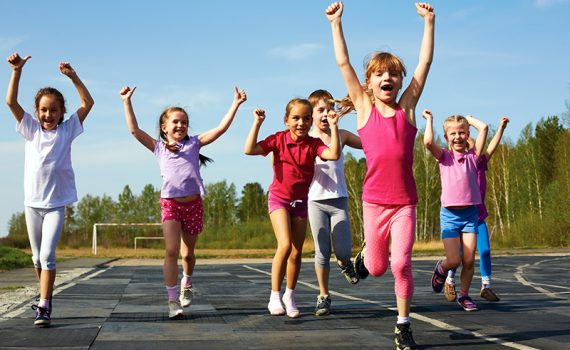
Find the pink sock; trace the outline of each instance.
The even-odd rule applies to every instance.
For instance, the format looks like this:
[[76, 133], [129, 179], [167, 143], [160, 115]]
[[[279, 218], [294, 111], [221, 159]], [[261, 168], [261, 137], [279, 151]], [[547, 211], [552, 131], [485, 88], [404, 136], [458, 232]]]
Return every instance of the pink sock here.
[[177, 285], [171, 287], [167, 286], [166, 287], [169, 301], [172, 300], [177, 300], [178, 298], [179, 286]]
[[193, 276], [184, 274], [184, 275], [181, 281], [181, 285], [186, 288], [191, 287], [192, 285], [192, 277]]
[[51, 300], [47, 299], [40, 299], [39, 304], [38, 302], [38, 307], [47, 308], [49, 308], [49, 301]]

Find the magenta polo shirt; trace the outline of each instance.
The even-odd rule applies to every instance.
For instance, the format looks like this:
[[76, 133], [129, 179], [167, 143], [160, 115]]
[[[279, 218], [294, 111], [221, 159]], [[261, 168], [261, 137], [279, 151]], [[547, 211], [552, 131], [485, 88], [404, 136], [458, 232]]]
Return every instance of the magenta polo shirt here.
[[478, 158], [473, 149], [466, 153], [460, 154], [446, 149], [442, 149], [442, 154], [439, 160], [439, 166], [441, 178], [442, 191], [441, 198], [441, 207], [459, 206], [476, 205], [481, 204], [481, 194], [478, 182]]
[[303, 199], [307, 198], [310, 184], [314, 174], [315, 157], [320, 156], [327, 147], [320, 138], [315, 138], [307, 135], [303, 140], [295, 141], [291, 137], [289, 130], [276, 133], [259, 142], [264, 151], [264, 156], [273, 151], [273, 164], [274, 176], [273, 181], [269, 187], [269, 191], [275, 195], [284, 199]]

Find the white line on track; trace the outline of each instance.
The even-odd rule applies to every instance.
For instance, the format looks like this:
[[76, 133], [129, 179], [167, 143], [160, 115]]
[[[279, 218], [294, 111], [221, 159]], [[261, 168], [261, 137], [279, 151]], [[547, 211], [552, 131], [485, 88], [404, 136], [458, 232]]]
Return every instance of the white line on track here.
[[[479, 332], [466, 330], [446, 323], [438, 320], [434, 319], [415, 313], [410, 313], [410, 317], [415, 319], [432, 325], [439, 328], [454, 332], [459, 334], [473, 336], [488, 342], [495, 343], [507, 347], [520, 350], [539, 350], [539, 349], [516, 343], [507, 341], [494, 337], [488, 336]], [[331, 295], [341, 297], [350, 300], [359, 301], [380, 306], [381, 307], [397, 312], [397, 308], [380, 302], [371, 300], [333, 291], [329, 291]], [[242, 265], [243, 267], [266, 275], [271, 276], [271, 273], [263, 270], [246, 265]], [[298, 280], [298, 283], [315, 290], [320, 290], [317, 285]]]
[[[524, 276], [524, 272], [525, 268], [529, 268], [536, 267], [541, 264], [546, 262], [550, 262], [560, 260], [568, 259], [568, 257], [560, 257], [562, 258], [547, 259], [539, 261], [533, 264], [528, 264], [522, 265], [517, 267], [514, 275], [518, 282], [524, 285], [534, 289], [547, 296], [554, 299], [559, 299], [559, 297], [554, 293], [544, 288], [540, 287], [540, 285], [549, 286], [544, 284], [529, 282]], [[568, 289], [568, 287], [556, 286], [551, 286], [549, 287]]]
[[[56, 287], [53, 291], [53, 295], [56, 295], [64, 290], [76, 285], [79, 282], [83, 281], [88, 280], [96, 276], [113, 268], [113, 266], [108, 267], [92, 273], [90, 272], [96, 268], [91, 268], [87, 275], [77, 281], [71, 282], [62, 286]], [[8, 319], [16, 317], [29, 310], [29, 302], [25, 302], [21, 307], [14, 310], [3, 315], [0, 319]], [[32, 300], [34, 299], [29, 299]]]

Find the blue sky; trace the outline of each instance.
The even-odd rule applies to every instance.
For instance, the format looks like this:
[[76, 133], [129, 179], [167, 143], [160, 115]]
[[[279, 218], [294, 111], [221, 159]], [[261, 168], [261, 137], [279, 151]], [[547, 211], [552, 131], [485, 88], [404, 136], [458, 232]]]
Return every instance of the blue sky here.
[[[71, 82], [56, 69], [60, 61], [70, 61], [95, 98], [95, 105], [85, 123], [85, 132], [73, 143], [72, 154], [79, 197], [89, 194], [117, 196], [127, 183], [137, 195], [146, 184], [161, 185], [158, 167], [152, 154], [137, 142], [127, 131], [118, 90], [125, 85], [137, 86], [133, 101], [140, 127], [155, 136], [159, 114], [166, 106], [179, 105], [189, 109], [192, 133], [199, 133], [216, 126], [231, 102], [234, 85], [247, 90], [248, 100], [241, 108], [228, 132], [217, 141], [202, 150], [216, 162], [201, 171], [206, 184], [224, 180], [235, 183], [239, 191], [246, 182], [258, 181], [267, 189], [272, 175], [269, 159], [242, 155], [243, 144], [252, 122], [251, 111], [257, 107], [265, 108], [268, 117], [260, 132], [260, 138], [281, 129], [285, 105], [292, 97], [305, 97], [314, 89], [325, 88], [338, 97], [345, 95], [345, 88], [333, 56], [330, 26], [324, 15], [328, 1], [315, 0], [218, 2], [210, 1], [53, 1], [0, 1], [0, 57], [6, 58], [13, 52], [34, 57], [26, 64], [20, 86], [19, 102], [28, 111], [32, 111], [34, 93], [42, 86], [54, 86], [64, 93], [69, 112], [78, 108], [78, 97]], [[449, 114], [471, 114], [496, 126], [501, 114], [512, 118], [505, 136], [515, 141], [524, 126], [551, 115], [559, 115], [566, 110], [565, 102], [570, 96], [569, 0], [447, 1], [432, 1], [436, 13], [435, 52], [434, 61], [418, 109], [431, 108], [438, 124]], [[361, 78], [364, 57], [375, 50], [391, 51], [402, 57], [410, 72], [415, 68], [423, 26], [412, 1], [345, 1], [343, 23], [351, 60]], [[5, 104], [0, 109], [0, 162], [0, 236], [7, 234], [7, 223], [12, 213], [23, 210], [23, 173], [24, 141], [15, 131], [15, 121]], [[0, 66], [0, 94], [4, 97], [11, 71], [7, 62]], [[348, 115], [341, 122], [341, 127], [355, 131], [356, 117]], [[425, 125], [418, 112], [420, 129]]]

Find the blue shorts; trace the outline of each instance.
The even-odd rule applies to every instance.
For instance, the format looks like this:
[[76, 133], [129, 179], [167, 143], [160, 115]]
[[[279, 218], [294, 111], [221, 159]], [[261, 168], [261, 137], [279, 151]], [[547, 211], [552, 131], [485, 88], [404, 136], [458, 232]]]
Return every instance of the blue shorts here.
[[464, 209], [450, 209], [442, 207], [440, 211], [440, 217], [441, 233], [442, 239], [460, 237], [462, 232], [478, 234], [478, 212], [477, 207], [473, 205]]

